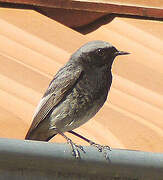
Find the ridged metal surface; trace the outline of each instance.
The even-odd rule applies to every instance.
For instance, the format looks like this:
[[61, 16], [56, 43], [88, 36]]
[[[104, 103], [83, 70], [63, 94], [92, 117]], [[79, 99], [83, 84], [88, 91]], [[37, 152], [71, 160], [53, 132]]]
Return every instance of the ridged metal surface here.
[[[163, 152], [163, 90], [163, 40], [162, 42], [163, 33], [162, 29], [163, 23], [160, 21], [155, 21], [126, 18], [114, 18], [112, 22], [102, 26], [95, 31], [86, 35], [83, 35], [52, 20], [32, 10], [12, 9], [2, 8], [0, 10], [0, 105], [0, 118], [1, 122], [0, 129], [0, 136], [2, 137], [23, 139], [31, 123], [34, 110], [38, 102], [53, 76], [57, 71], [68, 59], [71, 53], [83, 44], [92, 40], [103, 40], [111, 42], [120, 50], [131, 52], [131, 55], [117, 58], [113, 66], [114, 81], [107, 102], [98, 114], [91, 120], [83, 126], [75, 131], [98, 143], [110, 145], [115, 148], [124, 148], [155, 152]], [[76, 143], [85, 144], [84, 142], [68, 134]], [[53, 139], [53, 141], [62, 142], [66, 141], [59, 136]]]

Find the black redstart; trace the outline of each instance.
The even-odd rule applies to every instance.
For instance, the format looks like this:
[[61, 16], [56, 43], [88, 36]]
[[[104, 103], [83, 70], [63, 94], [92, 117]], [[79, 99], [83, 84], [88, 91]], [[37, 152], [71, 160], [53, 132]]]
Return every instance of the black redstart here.
[[58, 72], [54, 77], [36, 109], [31, 126], [25, 138], [26, 139], [44, 141], [48, 141], [57, 134], [61, 134], [67, 141], [70, 144], [73, 151], [73, 156], [78, 157], [80, 152], [76, 149], [78, 148], [82, 149], [82, 147], [77, 145], [71, 141], [68, 137], [64, 135], [64, 132], [69, 132], [75, 135], [80, 137], [88, 142], [92, 145], [95, 145], [100, 151], [104, 147], [97, 144], [72, 131], [73, 129], [77, 128], [86, 122], [94, 116], [100, 109], [103, 105], [107, 98], [108, 92], [110, 88], [112, 81], [112, 75], [111, 70], [112, 64], [116, 56], [130, 54], [126, 52], [119, 51], [113, 46], [110, 43], [102, 41], [93, 41], [84, 45], [80, 48], [71, 56], [69, 60]]

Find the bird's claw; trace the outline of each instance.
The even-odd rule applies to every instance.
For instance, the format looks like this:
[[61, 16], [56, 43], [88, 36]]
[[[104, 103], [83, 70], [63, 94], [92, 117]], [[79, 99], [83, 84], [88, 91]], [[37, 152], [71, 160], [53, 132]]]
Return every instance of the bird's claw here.
[[73, 147], [72, 151], [72, 155], [77, 159], [81, 158], [80, 157], [80, 155], [79, 150]]
[[107, 157], [107, 151], [111, 151], [111, 148], [109, 146], [105, 146], [95, 143], [91, 141], [90, 144], [91, 145], [97, 148], [99, 152], [104, 152], [104, 155], [106, 159]]
[[74, 144], [76, 145], [75, 146], [79, 148], [81, 151], [85, 153], [83, 146], [79, 145]]
[[72, 155], [77, 159], [81, 158], [80, 157], [80, 153], [78, 149], [79, 149], [83, 152], [85, 153], [84, 148], [80, 145], [76, 145], [78, 144], [73, 143], [71, 139], [67, 139], [69, 140], [67, 141], [69, 145], [70, 143], [72, 150]]

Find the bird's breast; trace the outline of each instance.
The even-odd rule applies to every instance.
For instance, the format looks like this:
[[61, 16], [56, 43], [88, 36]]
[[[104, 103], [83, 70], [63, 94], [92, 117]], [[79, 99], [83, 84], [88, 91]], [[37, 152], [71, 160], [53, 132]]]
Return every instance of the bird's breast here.
[[72, 92], [71, 96], [72, 100], [71, 103], [72, 101], [75, 107], [76, 105], [76, 110], [79, 111], [80, 111], [88, 116], [90, 116], [90, 118], [96, 114], [97, 112], [102, 106], [106, 100], [111, 83], [112, 79], [111, 77], [106, 77], [106, 74], [102, 76], [95, 74], [98, 76], [92, 77], [92, 73], [89, 77], [89, 75], [83, 75], [83, 76], [78, 82], [73, 89]]
[[86, 104], [91, 107], [94, 106], [102, 106], [106, 99], [112, 82], [112, 78], [111, 74], [105, 73], [91, 73], [89, 74], [84, 74], [83, 76], [76, 85], [73, 90], [73, 94], [76, 94], [79, 102], [80, 103], [84, 105], [86, 105]]
[[52, 119], [52, 124], [54, 124], [60, 128], [61, 127], [62, 131], [68, 131], [76, 128], [80, 126], [86, 122], [90, 119], [97, 113], [104, 103], [107, 97], [108, 91], [110, 87], [111, 83], [111, 76], [109, 81], [109, 78], [103, 77], [103, 78], [98, 76], [96, 77], [92, 77], [92, 75], [88, 76], [87, 74], [83, 74], [82, 76], [77, 82], [69, 93], [65, 98], [61, 104], [54, 110]]

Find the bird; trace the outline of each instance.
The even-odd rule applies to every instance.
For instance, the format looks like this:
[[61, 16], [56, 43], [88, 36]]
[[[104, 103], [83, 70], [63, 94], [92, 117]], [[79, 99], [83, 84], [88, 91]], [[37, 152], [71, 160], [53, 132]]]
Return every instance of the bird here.
[[72, 149], [72, 153], [77, 159], [79, 156], [79, 147], [83, 152], [83, 147], [74, 143], [71, 139], [67, 137], [64, 133], [67, 132], [71, 133], [79, 137], [98, 148], [99, 152], [104, 148], [111, 148], [108, 146], [103, 146], [96, 143], [73, 131], [75, 129], [79, 127], [85, 123], [93, 117], [101, 108], [104, 104], [107, 98], [112, 82], [112, 65], [116, 56], [129, 54], [128, 52], [122, 51], [117, 50], [111, 43], [99, 40], [88, 42], [75, 51], [71, 56], [66, 64], [58, 71], [49, 85], [38, 105], [33, 116], [33, 121], [29, 129], [25, 138], [27, 140], [48, 141], [56, 135], [59, 134], [63, 136], [67, 141], [70, 145]]

